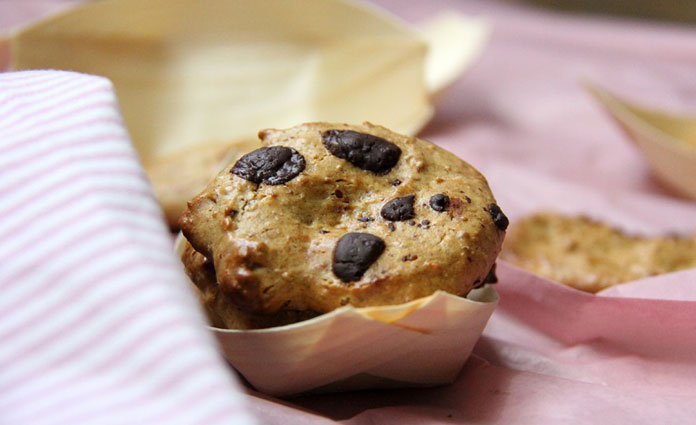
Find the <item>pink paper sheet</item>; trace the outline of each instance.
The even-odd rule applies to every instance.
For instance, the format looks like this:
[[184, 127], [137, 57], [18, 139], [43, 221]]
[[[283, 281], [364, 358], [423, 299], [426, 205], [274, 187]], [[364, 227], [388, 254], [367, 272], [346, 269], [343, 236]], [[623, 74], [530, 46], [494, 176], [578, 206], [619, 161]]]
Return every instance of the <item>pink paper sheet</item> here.
[[[474, 68], [440, 99], [436, 116], [423, 135], [458, 154], [486, 174], [501, 206], [513, 220], [540, 208], [569, 213], [585, 213], [637, 233], [696, 232], [696, 203], [675, 198], [652, 180], [647, 163], [579, 84], [586, 79], [636, 101], [681, 112], [696, 111], [696, 29], [651, 23], [624, 22], [592, 17], [578, 17], [542, 12], [514, 3], [443, 0], [425, 2], [414, 0], [379, 0], [378, 4], [414, 23], [447, 8], [485, 17], [495, 26], [490, 45]], [[499, 268], [501, 302], [474, 353], [455, 384], [441, 388], [306, 396], [288, 401], [272, 399], [250, 390], [246, 401], [262, 423], [282, 424], [303, 423], [392, 424], [413, 423], [549, 424], [693, 424], [696, 407], [696, 269], [647, 279], [609, 289], [598, 295], [585, 294], [545, 280], [503, 263]], [[0, 3], [1, 30], [13, 24], [12, 14], [25, 21], [28, 13], [19, 11], [22, 0], [6, 0]], [[46, 8], [66, 4], [60, 1], [43, 1]]]

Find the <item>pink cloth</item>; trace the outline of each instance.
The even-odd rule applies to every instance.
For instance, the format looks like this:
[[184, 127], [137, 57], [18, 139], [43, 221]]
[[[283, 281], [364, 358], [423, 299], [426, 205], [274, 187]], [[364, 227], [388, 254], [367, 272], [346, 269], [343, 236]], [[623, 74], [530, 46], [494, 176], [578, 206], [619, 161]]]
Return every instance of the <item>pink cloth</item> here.
[[171, 237], [119, 115], [111, 83], [103, 78], [58, 71], [34, 71], [0, 74], [0, 305], [0, 424], [191, 424], [254, 423], [246, 412], [240, 390], [206, 332], [193, 295], [171, 247]]
[[[422, 135], [457, 153], [485, 173], [503, 209], [513, 220], [538, 209], [588, 214], [636, 233], [696, 232], [696, 203], [678, 199], [653, 181], [646, 161], [580, 86], [585, 79], [641, 103], [683, 112], [696, 111], [696, 30], [686, 27], [564, 15], [538, 11], [520, 5], [485, 1], [456, 1], [378, 0], [382, 6], [414, 23], [447, 8], [487, 18], [495, 26], [490, 44], [477, 64], [441, 98], [435, 118]], [[306, 396], [284, 402], [250, 391], [246, 405], [263, 423], [300, 424], [344, 423], [348, 424], [457, 423], [513, 424], [622, 424], [691, 423], [696, 415], [696, 275], [695, 269], [621, 285], [598, 295], [585, 294], [539, 278], [502, 263], [499, 268], [501, 303], [470, 360], [454, 385], [439, 388]], [[7, 1], [0, 3], [0, 16], [8, 12]]]

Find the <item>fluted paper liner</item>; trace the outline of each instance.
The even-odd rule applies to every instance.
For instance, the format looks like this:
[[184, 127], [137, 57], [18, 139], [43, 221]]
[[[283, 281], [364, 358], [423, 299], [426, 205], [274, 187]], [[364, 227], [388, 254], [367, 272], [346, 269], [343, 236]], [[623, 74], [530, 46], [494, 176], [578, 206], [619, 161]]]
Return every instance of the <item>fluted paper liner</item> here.
[[421, 34], [377, 8], [341, 0], [104, 0], [86, 3], [12, 34], [9, 38], [12, 69], [65, 69], [106, 76], [114, 83], [126, 125], [142, 159], [146, 161], [195, 144], [254, 138], [258, 129], [290, 127], [300, 122], [376, 122], [400, 133], [413, 135], [427, 123], [433, 112], [431, 94], [443, 90], [478, 55], [489, 31], [484, 22], [454, 14], [437, 17]]
[[589, 90], [601, 103], [645, 155], [651, 166], [656, 177], [663, 183], [679, 193], [692, 199], [696, 199], [696, 117], [690, 117], [674, 115], [655, 110], [638, 107], [616, 97], [604, 90], [593, 86], [588, 86]]
[[[489, 285], [472, 291], [465, 299], [440, 291], [432, 295], [399, 305], [359, 308], [347, 306], [306, 321], [274, 328], [255, 330], [231, 330], [211, 328], [219, 341], [224, 355], [234, 368], [238, 371], [259, 391], [276, 396], [289, 396], [308, 391], [336, 391], [371, 388], [385, 388], [441, 385], [452, 382], [457, 376], [480, 336], [498, 301], [498, 295]], [[185, 240], [180, 236], [176, 244], [177, 253], [181, 254]]]

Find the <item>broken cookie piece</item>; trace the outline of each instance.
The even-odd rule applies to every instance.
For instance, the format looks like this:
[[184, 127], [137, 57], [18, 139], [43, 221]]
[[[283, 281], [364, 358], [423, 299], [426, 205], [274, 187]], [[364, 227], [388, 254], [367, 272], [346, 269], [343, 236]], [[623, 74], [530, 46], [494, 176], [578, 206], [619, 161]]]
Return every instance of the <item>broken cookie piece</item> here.
[[575, 217], [552, 213], [537, 213], [518, 222], [513, 225], [505, 242], [501, 258], [529, 271], [580, 290], [594, 293], [611, 286], [655, 275], [696, 267], [696, 240], [676, 237], [647, 237], [631, 235], [602, 223], [581, 216]]

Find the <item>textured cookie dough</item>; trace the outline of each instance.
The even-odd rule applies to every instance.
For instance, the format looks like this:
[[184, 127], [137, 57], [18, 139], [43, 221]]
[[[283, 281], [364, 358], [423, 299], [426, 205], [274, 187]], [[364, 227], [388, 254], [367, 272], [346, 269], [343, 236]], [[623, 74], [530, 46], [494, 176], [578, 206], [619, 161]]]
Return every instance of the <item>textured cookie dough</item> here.
[[185, 245], [182, 251], [181, 258], [188, 276], [195, 285], [197, 294], [212, 326], [220, 328], [239, 329], [256, 329], [280, 326], [316, 317], [319, 313], [311, 311], [280, 311], [274, 314], [259, 314], [243, 311], [228, 301], [220, 291], [215, 278], [215, 271], [211, 263], [201, 254], [195, 251], [189, 243], [184, 241]]
[[539, 213], [526, 218], [513, 225], [505, 242], [501, 258], [539, 275], [587, 292], [597, 292], [610, 286], [654, 275], [671, 272], [696, 266], [696, 240], [675, 237], [661, 238], [646, 238], [628, 235], [619, 230], [583, 217], [571, 217], [550, 213]]
[[144, 167], [149, 178], [158, 201], [164, 212], [168, 225], [175, 230], [179, 228], [179, 218], [186, 208], [187, 202], [199, 193], [216, 174], [229, 163], [235, 161], [245, 153], [261, 146], [257, 140], [249, 140], [225, 144], [203, 144], [167, 155], [158, 157], [145, 162]]
[[189, 205], [181, 220], [182, 231], [195, 250], [214, 264], [216, 284], [226, 300], [246, 312], [269, 315], [285, 311], [327, 312], [343, 305], [366, 306], [397, 304], [428, 295], [439, 289], [462, 296], [487, 279], [503, 242], [507, 220], [498, 207], [484, 177], [472, 167], [454, 155], [428, 142], [394, 133], [385, 128], [367, 123], [360, 126], [341, 124], [311, 123], [284, 130], [265, 130], [258, 133], [264, 148], [249, 154], [223, 170]]

